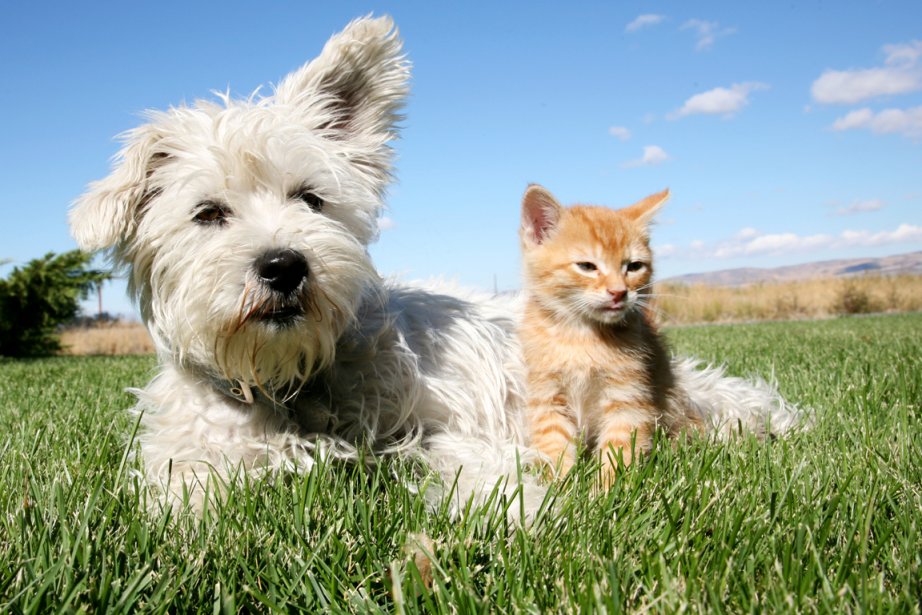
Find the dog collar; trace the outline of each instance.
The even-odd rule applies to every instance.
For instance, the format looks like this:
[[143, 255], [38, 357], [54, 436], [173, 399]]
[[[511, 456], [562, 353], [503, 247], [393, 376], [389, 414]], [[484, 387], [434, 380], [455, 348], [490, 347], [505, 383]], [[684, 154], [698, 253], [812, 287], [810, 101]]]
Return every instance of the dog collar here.
[[225, 396], [245, 405], [253, 405], [257, 403], [268, 405], [278, 409], [292, 411], [291, 404], [307, 386], [306, 384], [293, 393], [287, 394], [284, 399], [278, 399], [271, 390], [267, 392], [260, 388], [252, 386], [238, 379], [230, 380], [207, 374], [205, 377], [213, 389]]
[[205, 381], [210, 385], [212, 389], [218, 392], [224, 396], [246, 405], [252, 405], [258, 402], [265, 403], [278, 407], [287, 407], [273, 398], [275, 396], [268, 395], [258, 388], [255, 388], [244, 382], [237, 379], [231, 380], [213, 375], [202, 369], [196, 370]]
[[259, 389], [254, 389], [247, 384], [239, 380], [229, 380], [207, 375], [207, 379], [212, 388], [225, 396], [233, 399], [238, 402], [249, 405], [253, 405], [257, 399], [268, 399]]
[[[252, 388], [247, 384], [238, 380], [235, 386], [229, 386], [226, 391], [227, 394], [241, 402], [248, 404], [253, 404], [254, 400], [254, 396]], [[262, 395], [262, 393], [257, 389], [258, 394]], [[229, 382], [225, 381], [225, 384], [230, 384]]]

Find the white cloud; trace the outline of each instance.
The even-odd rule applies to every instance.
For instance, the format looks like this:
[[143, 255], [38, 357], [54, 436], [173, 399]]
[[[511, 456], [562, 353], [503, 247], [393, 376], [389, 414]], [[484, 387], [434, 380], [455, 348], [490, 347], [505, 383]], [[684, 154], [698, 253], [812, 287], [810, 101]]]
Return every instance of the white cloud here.
[[678, 252], [678, 248], [673, 244], [662, 244], [664, 245], [659, 245], [654, 248], [654, 252], [657, 258], [668, 258], [674, 255]]
[[922, 106], [905, 109], [886, 109], [875, 113], [870, 108], [864, 108], [853, 111], [835, 120], [832, 126], [832, 130], [839, 131], [854, 129], [866, 129], [876, 134], [897, 134], [915, 140], [922, 140]]
[[625, 168], [633, 168], [645, 166], [653, 166], [662, 164], [671, 158], [661, 147], [654, 145], [650, 145], [643, 148], [643, 154], [641, 158], [627, 162], [622, 165]]
[[687, 100], [680, 109], [668, 115], [669, 119], [676, 119], [690, 115], [701, 114], [723, 115], [729, 118], [749, 104], [749, 95], [755, 91], [768, 89], [768, 85], [756, 82], [746, 82], [734, 84], [728, 88], [720, 87], [694, 95]]
[[751, 227], [745, 227], [736, 234], [736, 238], [743, 240], [750, 239], [758, 236], [760, 232], [756, 229]]
[[842, 71], [826, 70], [813, 84], [811, 90], [814, 101], [825, 104], [851, 104], [881, 96], [903, 94], [922, 89], [922, 77], [918, 72], [908, 71], [902, 68], [877, 68], [851, 71]]
[[785, 233], [781, 234], [771, 234], [754, 237], [744, 242], [743, 249], [746, 254], [777, 253], [795, 250], [808, 250], [828, 246], [832, 239], [829, 235], [821, 234], [806, 236], [799, 236], [793, 233]]
[[857, 213], [877, 211], [883, 208], [886, 204], [880, 199], [867, 199], [854, 202], [854, 203], [848, 206], [841, 207], [836, 210], [836, 214], [842, 216]]
[[893, 230], [875, 232], [864, 230], [846, 230], [837, 235], [826, 234], [800, 235], [792, 232], [769, 234], [763, 234], [753, 229], [743, 229], [732, 238], [709, 248], [700, 241], [692, 242], [689, 247], [697, 256], [719, 259], [763, 255], [777, 255], [798, 252], [810, 252], [827, 249], [837, 249], [853, 247], [868, 247], [897, 244], [922, 243], [922, 226], [903, 223]]
[[914, 65], [922, 56], [922, 40], [915, 40], [907, 44], [898, 44], [886, 45], [882, 48], [887, 56], [885, 63], [889, 65]]
[[899, 243], [915, 243], [922, 242], [922, 227], [904, 223], [896, 229], [892, 231], [883, 231], [875, 233], [867, 231], [846, 231], [842, 233], [843, 246], [874, 246], [887, 245]]
[[619, 126], [613, 126], [609, 128], [609, 134], [612, 136], [617, 138], [622, 141], [628, 141], [631, 137], [631, 132], [628, 128]]
[[396, 223], [391, 217], [383, 216], [378, 219], [378, 226], [381, 231], [384, 231], [392, 229], [396, 227]]
[[734, 33], [736, 28], [728, 28], [720, 29], [719, 22], [713, 22], [697, 19], [690, 19], [681, 26], [679, 30], [694, 30], [697, 39], [696, 50], [701, 51], [712, 47], [718, 37]]
[[886, 67], [846, 70], [826, 70], [812, 84], [811, 91], [814, 101], [825, 104], [852, 104], [882, 96], [889, 96], [909, 93], [922, 89], [922, 71], [917, 66], [922, 53], [922, 41], [913, 41], [907, 44], [887, 45], [883, 47]]
[[849, 112], [844, 116], [837, 119], [833, 124], [832, 129], [838, 131], [865, 127], [870, 122], [874, 115], [870, 108], [863, 108]]
[[665, 16], [656, 14], [642, 14], [629, 23], [625, 28], [625, 32], [635, 32], [643, 28], [656, 25], [662, 22], [665, 18]]

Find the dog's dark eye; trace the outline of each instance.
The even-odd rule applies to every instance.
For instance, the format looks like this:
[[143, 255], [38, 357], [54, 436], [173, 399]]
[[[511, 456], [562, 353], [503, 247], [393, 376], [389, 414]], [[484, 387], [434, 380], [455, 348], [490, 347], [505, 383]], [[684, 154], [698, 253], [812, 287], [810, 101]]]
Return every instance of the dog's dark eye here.
[[588, 272], [596, 271], [597, 267], [594, 263], [590, 262], [577, 262], [576, 265], [579, 269], [583, 271]]
[[637, 261], [629, 262], [626, 268], [628, 272], [636, 272], [641, 270], [647, 266], [644, 262]]
[[316, 212], [320, 212], [325, 204], [323, 199], [318, 196], [309, 188], [304, 187], [300, 189], [292, 194], [291, 197], [302, 201], [310, 207], [310, 209]]
[[205, 201], [198, 204], [198, 210], [194, 218], [195, 222], [202, 225], [213, 225], [222, 226], [227, 223], [227, 218], [230, 213], [229, 208], [223, 203], [212, 201]]

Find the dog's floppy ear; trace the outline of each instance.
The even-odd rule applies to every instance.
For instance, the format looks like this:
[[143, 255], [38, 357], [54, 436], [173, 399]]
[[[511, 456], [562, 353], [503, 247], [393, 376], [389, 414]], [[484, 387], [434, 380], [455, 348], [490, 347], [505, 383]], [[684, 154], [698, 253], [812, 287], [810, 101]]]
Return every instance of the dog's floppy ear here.
[[274, 100], [277, 104], [290, 105], [298, 112], [305, 123], [331, 139], [350, 141], [350, 145], [377, 155], [396, 134], [397, 124], [401, 118], [399, 111], [408, 93], [409, 64], [402, 52], [402, 43], [390, 17], [373, 18], [367, 17], [354, 20], [340, 33], [331, 38], [317, 58], [289, 75], [277, 86]]
[[90, 184], [88, 191], [75, 202], [69, 214], [71, 232], [79, 247], [87, 252], [114, 247], [132, 234], [146, 204], [158, 191], [150, 185], [150, 178], [156, 168], [168, 158], [167, 154], [157, 149], [162, 137], [153, 125], [146, 124], [124, 134], [126, 144], [116, 157], [114, 169], [108, 177]]

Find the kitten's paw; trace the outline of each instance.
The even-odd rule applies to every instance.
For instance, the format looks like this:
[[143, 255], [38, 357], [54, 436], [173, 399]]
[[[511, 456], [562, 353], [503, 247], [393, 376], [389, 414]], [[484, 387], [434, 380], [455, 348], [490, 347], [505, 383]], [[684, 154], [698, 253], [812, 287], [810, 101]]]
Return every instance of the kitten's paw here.
[[569, 455], [565, 452], [557, 457], [557, 462], [552, 462], [548, 459], [545, 459], [540, 468], [540, 473], [545, 482], [551, 483], [557, 481], [563, 481], [572, 469], [575, 463], [575, 456]]

